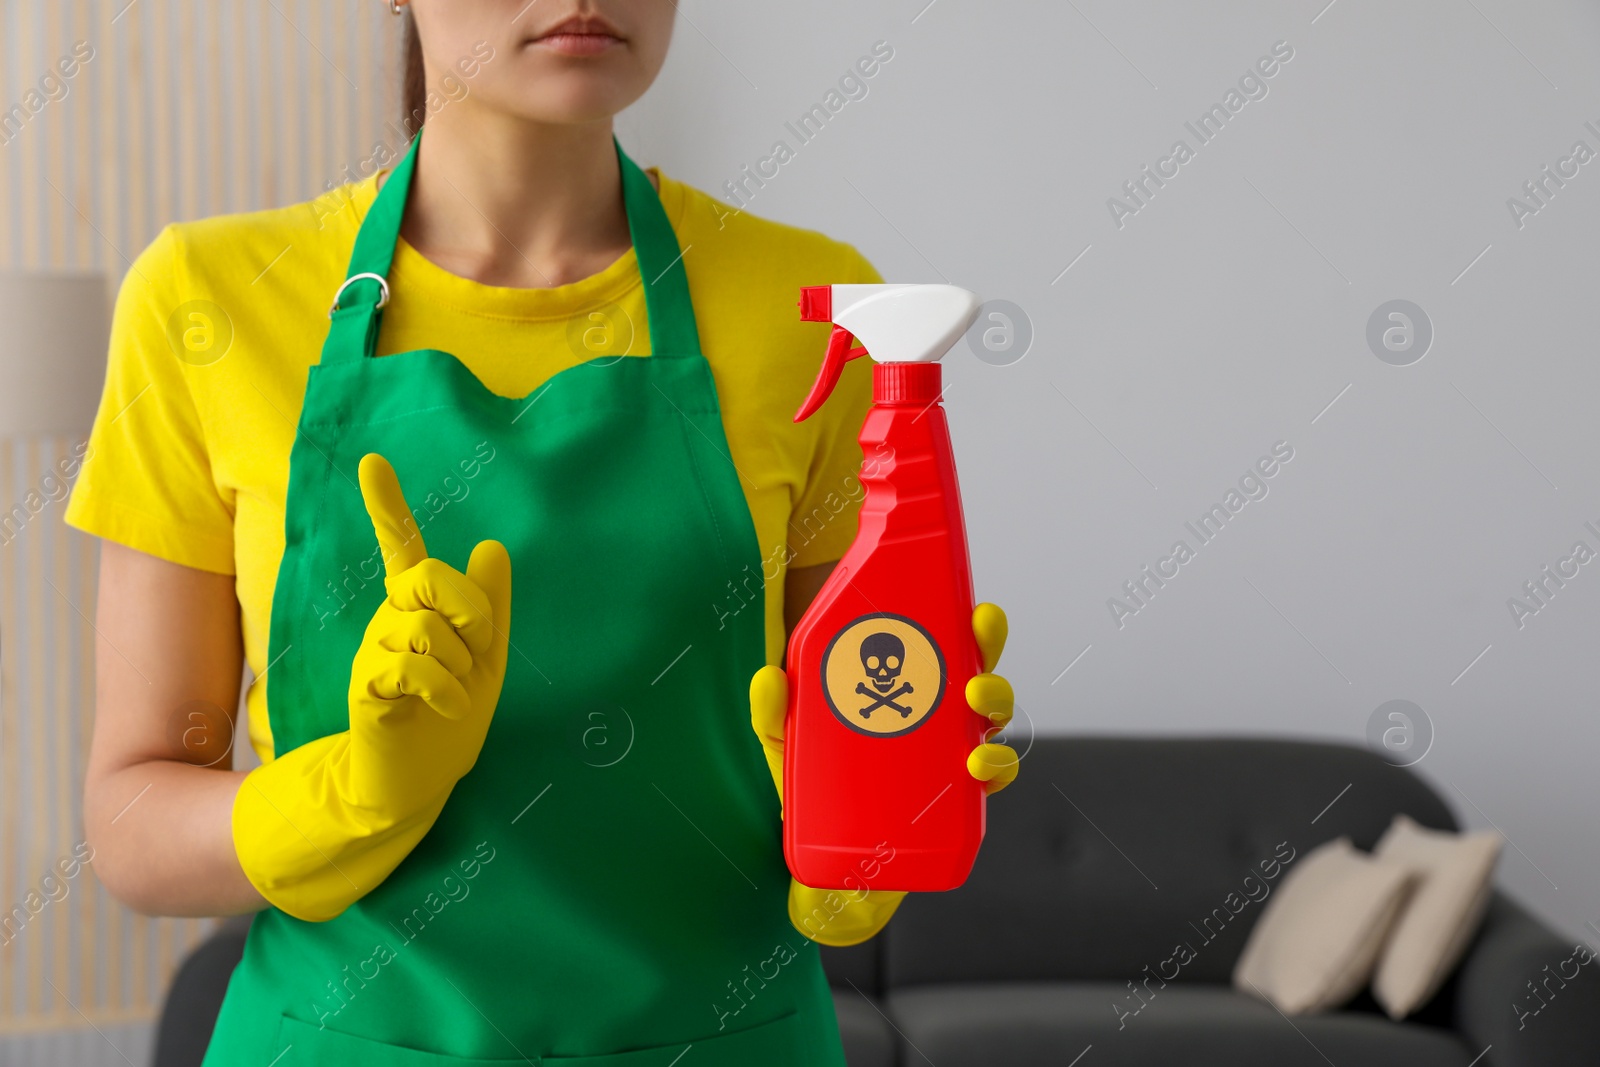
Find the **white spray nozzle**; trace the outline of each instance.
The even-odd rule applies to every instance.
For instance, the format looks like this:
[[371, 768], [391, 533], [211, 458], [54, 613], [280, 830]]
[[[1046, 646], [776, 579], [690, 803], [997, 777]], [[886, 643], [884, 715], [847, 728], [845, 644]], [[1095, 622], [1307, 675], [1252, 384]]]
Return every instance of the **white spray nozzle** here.
[[978, 295], [962, 288], [940, 284], [843, 284], [831, 286], [832, 321], [861, 341], [876, 362], [926, 362], [939, 360], [974, 321], [981, 302]]
[[[803, 288], [800, 304], [802, 321], [830, 321], [836, 325], [819, 376], [796, 418], [799, 422], [816, 410], [832, 392], [846, 361], [868, 353], [878, 363], [934, 362], [940, 359], [975, 320], [981, 301], [975, 292], [944, 284], [841, 284]], [[859, 339], [865, 347], [851, 348], [853, 339]]]

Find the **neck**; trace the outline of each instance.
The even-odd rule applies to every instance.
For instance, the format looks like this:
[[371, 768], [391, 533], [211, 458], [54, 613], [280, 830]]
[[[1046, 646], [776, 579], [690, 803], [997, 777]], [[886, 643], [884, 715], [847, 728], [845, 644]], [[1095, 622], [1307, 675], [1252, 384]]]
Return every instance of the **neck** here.
[[536, 123], [471, 107], [470, 97], [441, 110], [429, 120], [419, 150], [401, 235], [418, 251], [445, 270], [485, 284], [521, 288], [552, 287], [572, 283], [600, 271], [627, 251], [630, 241], [610, 121], [569, 125]]

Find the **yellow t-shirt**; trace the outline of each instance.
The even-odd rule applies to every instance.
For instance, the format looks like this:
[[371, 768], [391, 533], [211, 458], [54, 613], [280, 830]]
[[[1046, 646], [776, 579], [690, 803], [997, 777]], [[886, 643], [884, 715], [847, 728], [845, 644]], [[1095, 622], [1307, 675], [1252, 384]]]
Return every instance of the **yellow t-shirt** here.
[[[289, 458], [310, 366], [318, 362], [333, 295], [344, 278], [357, 230], [377, 191], [375, 176], [297, 206], [168, 226], [132, 265], [116, 304], [105, 388], [88, 456], [66, 512], [66, 521], [79, 529], [182, 565], [236, 577], [246, 660], [258, 679], [265, 670], [273, 592], [282, 553]], [[857, 434], [871, 397], [866, 361], [851, 362], [830, 402], [803, 424], [790, 421], [820, 367], [830, 327], [799, 322], [796, 307], [800, 285], [878, 282], [876, 271], [853, 248], [810, 232], [731, 212], [705, 194], [662, 176], [659, 195], [682, 248], [701, 339], [717, 387], [729, 448], [752, 514], [763, 556], [761, 570], [730, 595], [724, 611], [752, 610], [763, 584], [768, 660], [782, 657], [783, 572], [838, 559], [854, 537], [861, 493]], [[453, 353], [497, 395], [526, 396], [553, 374], [596, 356], [649, 354], [644, 291], [632, 250], [595, 276], [555, 289], [514, 289], [487, 286], [450, 274], [401, 240], [389, 275], [393, 296], [383, 318], [379, 355], [432, 347]], [[264, 684], [253, 684], [247, 696], [250, 740], [263, 761], [273, 756]]]

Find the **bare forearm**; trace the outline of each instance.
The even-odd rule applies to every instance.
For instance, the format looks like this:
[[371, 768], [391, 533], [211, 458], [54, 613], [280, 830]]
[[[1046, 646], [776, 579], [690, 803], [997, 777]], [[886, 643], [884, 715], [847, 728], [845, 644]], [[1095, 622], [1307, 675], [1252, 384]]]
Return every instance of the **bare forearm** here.
[[245, 772], [199, 767], [171, 760], [151, 760], [108, 773], [91, 784], [86, 796], [88, 836], [97, 873], [112, 894], [140, 912], [174, 916], [214, 916], [259, 911], [266, 903], [246, 878], [236, 857], [231, 830], [231, 810]]
[[197, 571], [108, 542], [102, 548], [98, 616], [96, 719], [85, 784], [85, 824], [96, 873], [114, 896], [142, 912], [164, 915], [224, 915], [259, 910], [265, 904], [243, 874], [234, 849], [231, 826], [232, 804], [244, 775], [231, 770], [231, 742], [242, 733], [235, 722], [242, 668], [239, 610], [232, 577]]

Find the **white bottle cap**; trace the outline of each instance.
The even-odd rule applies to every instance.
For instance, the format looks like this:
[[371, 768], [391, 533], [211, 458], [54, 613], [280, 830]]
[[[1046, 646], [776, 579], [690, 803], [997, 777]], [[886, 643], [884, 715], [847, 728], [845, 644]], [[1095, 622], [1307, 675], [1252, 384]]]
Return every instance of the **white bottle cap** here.
[[946, 284], [836, 284], [831, 287], [832, 321], [854, 335], [866, 348], [875, 362], [930, 362], [939, 360], [974, 322], [981, 303], [976, 293]]

